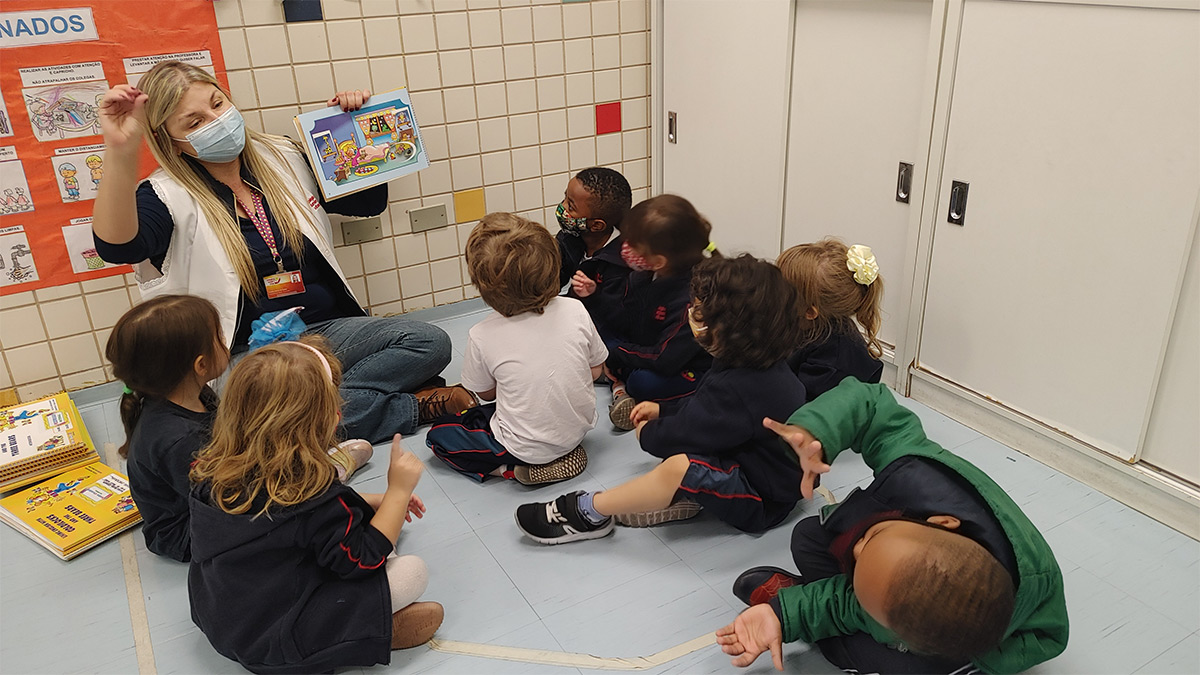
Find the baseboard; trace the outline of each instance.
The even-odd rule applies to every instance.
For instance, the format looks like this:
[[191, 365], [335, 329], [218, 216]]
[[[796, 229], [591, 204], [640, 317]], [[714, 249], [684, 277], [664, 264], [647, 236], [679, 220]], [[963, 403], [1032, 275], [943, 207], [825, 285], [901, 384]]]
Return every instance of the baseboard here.
[[925, 372], [913, 371], [909, 396], [943, 414], [1097, 490], [1194, 539], [1200, 540], [1200, 490], [1152, 468], [1122, 461], [1013, 411], [1000, 407], [969, 390]]

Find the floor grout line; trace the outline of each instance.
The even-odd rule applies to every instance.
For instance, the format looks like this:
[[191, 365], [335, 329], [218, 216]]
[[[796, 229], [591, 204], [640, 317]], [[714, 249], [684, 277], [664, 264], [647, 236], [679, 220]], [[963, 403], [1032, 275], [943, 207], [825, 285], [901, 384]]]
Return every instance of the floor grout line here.
[[[150, 630], [133, 535], [133, 531], [126, 531], [118, 537], [128, 605], [138, 667], [139, 675], [156, 675], [156, 667]], [[115, 443], [104, 443], [104, 450], [107, 461], [114, 464], [118, 460]]]

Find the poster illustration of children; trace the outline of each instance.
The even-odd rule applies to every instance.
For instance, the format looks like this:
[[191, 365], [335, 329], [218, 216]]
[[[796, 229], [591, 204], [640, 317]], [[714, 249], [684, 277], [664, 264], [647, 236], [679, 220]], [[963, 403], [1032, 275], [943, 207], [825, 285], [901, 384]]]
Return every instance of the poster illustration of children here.
[[77, 201], [79, 197], [78, 179], [76, 178], [77, 170], [74, 164], [68, 162], [59, 165], [58, 173], [63, 177], [62, 186], [66, 193], [63, 201]]
[[0, 100], [0, 137], [6, 137], [14, 135], [10, 116], [5, 103], [1, 97]]
[[91, 178], [94, 186], [97, 190], [103, 175], [103, 161], [102, 157], [96, 154], [92, 154], [87, 157], [85, 162], [89, 169], [91, 174]]
[[35, 137], [40, 141], [47, 141], [92, 136], [100, 133], [99, 116], [99, 103], [109, 88], [106, 81], [72, 83], [24, 89], [23, 93], [30, 120], [33, 124]]
[[14, 226], [0, 229], [0, 286], [29, 282], [38, 280], [38, 274], [23, 226]]
[[56, 149], [52, 161], [53, 170], [58, 177], [58, 186], [61, 199], [65, 203], [89, 200], [94, 200], [98, 193], [98, 187], [103, 175], [103, 146], [95, 145], [76, 146]]
[[0, 211], [4, 214], [15, 214], [34, 210], [34, 205], [28, 194], [28, 185], [22, 162], [16, 158], [15, 148], [0, 148], [0, 195]]

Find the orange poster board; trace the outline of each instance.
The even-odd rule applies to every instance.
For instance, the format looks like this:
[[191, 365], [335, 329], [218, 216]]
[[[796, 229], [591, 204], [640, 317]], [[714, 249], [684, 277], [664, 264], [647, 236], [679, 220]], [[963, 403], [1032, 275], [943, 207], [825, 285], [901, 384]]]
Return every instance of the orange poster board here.
[[[95, 195], [104, 172], [104, 148], [98, 118], [98, 99], [110, 86], [135, 81], [158, 61], [176, 57], [209, 70], [228, 86], [212, 0], [81, 0], [4, 0], [0, 5], [0, 231], [0, 296], [130, 272], [130, 266], [108, 265], [96, 255], [91, 240], [90, 224]], [[156, 165], [145, 149], [140, 176], [148, 175]]]

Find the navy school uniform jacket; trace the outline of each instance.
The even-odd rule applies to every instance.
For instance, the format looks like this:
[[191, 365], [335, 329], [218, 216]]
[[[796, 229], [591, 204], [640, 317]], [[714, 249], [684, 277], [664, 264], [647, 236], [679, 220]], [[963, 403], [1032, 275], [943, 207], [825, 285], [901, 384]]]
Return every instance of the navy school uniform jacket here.
[[621, 315], [617, 323], [618, 334], [625, 336], [609, 346], [610, 355], [606, 365], [619, 377], [628, 377], [629, 372], [636, 369], [648, 369], [662, 375], [672, 375], [687, 371], [691, 372], [698, 378], [712, 366], [712, 358], [694, 339], [687, 320], [687, 308], [690, 302], [690, 274], [657, 278], [649, 270], [630, 273]]
[[836, 386], [847, 377], [852, 377], [864, 383], [875, 384], [880, 382], [884, 363], [870, 354], [866, 342], [860, 333], [835, 332], [824, 340], [804, 346], [788, 358], [788, 365], [804, 385], [808, 403]]
[[772, 528], [788, 516], [800, 498], [801, 469], [793, 451], [773, 432], [762, 425], [763, 417], [783, 421], [805, 402], [805, 388], [783, 360], [764, 370], [725, 367], [718, 359], [705, 377], [695, 394], [684, 400], [660, 404], [660, 417], [643, 426], [639, 440], [643, 451], [664, 459], [677, 454], [735, 460], [739, 463], [745, 477], [762, 499], [766, 523]]
[[231, 515], [211, 505], [209, 485], [199, 485], [191, 492], [192, 556], [188, 585], [193, 622], [205, 633], [215, 650], [255, 673], [326, 672], [344, 666], [367, 666], [389, 662], [392, 608], [385, 564], [394, 547], [387, 537], [368, 524], [375, 512], [354, 490], [336, 481], [323, 494], [293, 507], [273, 509], [269, 515], [256, 516], [264, 496], [245, 514]]
[[606, 340], [625, 338], [621, 329], [624, 313], [623, 306], [631, 271], [621, 256], [623, 237], [618, 234], [590, 258], [584, 258], [586, 251], [582, 238], [559, 231], [557, 236], [563, 263], [562, 273], [566, 275], [562, 285], [567, 284], [577, 269], [598, 283], [595, 292], [586, 298], [578, 298], [570, 287], [565, 295], [581, 300], [592, 319], [600, 335]]
[[143, 533], [148, 551], [182, 562], [190, 561], [189, 495], [191, 488], [188, 476], [195, 454], [209, 442], [217, 401], [216, 394], [206, 386], [200, 395], [207, 412], [191, 411], [167, 400], [150, 397], [144, 399], [141, 414], [130, 438], [127, 468], [132, 496], [143, 519]]

